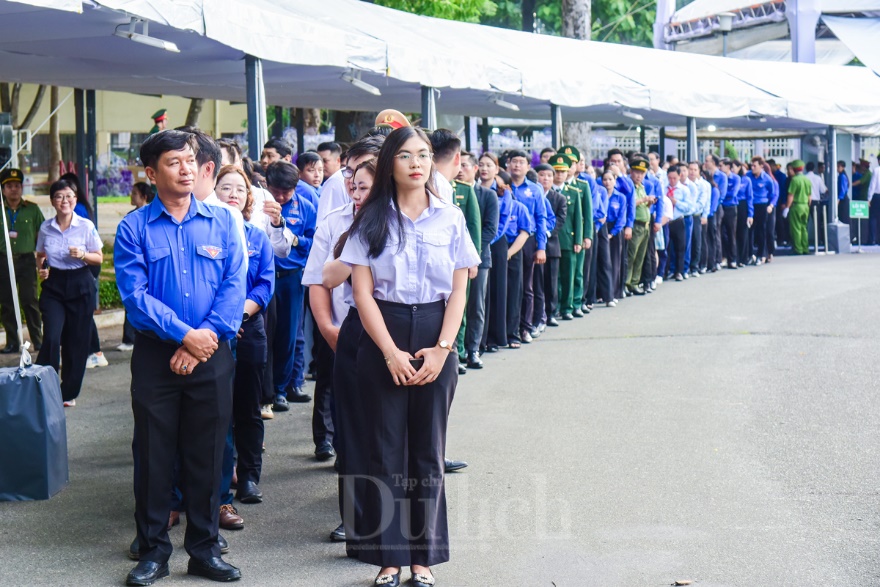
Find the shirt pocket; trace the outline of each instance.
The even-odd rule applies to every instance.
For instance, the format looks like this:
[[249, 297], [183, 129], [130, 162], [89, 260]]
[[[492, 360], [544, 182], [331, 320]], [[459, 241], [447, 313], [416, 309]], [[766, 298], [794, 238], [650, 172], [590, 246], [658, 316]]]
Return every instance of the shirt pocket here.
[[225, 261], [228, 256], [228, 249], [224, 247], [212, 245], [198, 245], [196, 248], [197, 255], [196, 260], [197, 267], [196, 271], [200, 279], [212, 285], [215, 290], [222, 283], [225, 266]]
[[436, 287], [439, 284], [451, 284], [452, 276], [454, 269], [454, 262], [452, 250], [452, 230], [438, 230], [422, 232], [422, 241], [426, 264], [425, 273], [427, 281]]

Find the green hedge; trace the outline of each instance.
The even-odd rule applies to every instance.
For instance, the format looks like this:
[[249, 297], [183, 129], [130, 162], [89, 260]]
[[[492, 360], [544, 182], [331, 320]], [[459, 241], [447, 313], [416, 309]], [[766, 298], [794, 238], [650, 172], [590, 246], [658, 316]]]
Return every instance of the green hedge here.
[[115, 279], [106, 279], [102, 277], [99, 281], [99, 300], [101, 309], [106, 309], [121, 308], [122, 304], [121, 300]]

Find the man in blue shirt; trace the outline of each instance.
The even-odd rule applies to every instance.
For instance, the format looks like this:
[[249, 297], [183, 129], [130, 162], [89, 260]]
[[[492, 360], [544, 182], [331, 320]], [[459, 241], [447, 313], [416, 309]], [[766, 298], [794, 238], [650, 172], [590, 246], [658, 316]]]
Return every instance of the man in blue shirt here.
[[840, 222], [849, 223], [850, 219], [849, 212], [849, 199], [848, 195], [849, 187], [849, 180], [846, 174], [846, 165], [844, 161], [837, 161], [838, 183], [838, 215]]
[[751, 182], [752, 192], [754, 221], [753, 232], [757, 253], [756, 266], [766, 262], [771, 252], [770, 245], [772, 234], [768, 221], [777, 204], [779, 195], [775, 181], [764, 170], [764, 161], [762, 157], [756, 156], [751, 159], [751, 170], [745, 174], [745, 179]]
[[136, 516], [140, 561], [127, 577], [127, 585], [148, 585], [167, 575], [172, 546], [167, 534], [175, 456], [180, 455], [188, 521], [184, 545], [190, 556], [188, 573], [220, 581], [239, 580], [241, 571], [221, 560], [218, 541], [220, 480], [223, 453], [232, 410], [233, 360], [229, 342], [239, 330], [243, 314], [246, 271], [235, 222], [229, 210], [200, 203], [192, 194], [198, 169], [192, 134], [178, 131], [165, 131], [148, 137], [139, 153], [148, 177], [158, 190], [154, 202], [125, 217], [118, 226], [114, 253], [118, 288], [129, 319], [138, 332], [131, 363], [132, 379], [131, 392], [134, 418], [139, 481], [135, 484]]
[[272, 364], [275, 392], [274, 411], [283, 412], [289, 409], [288, 401], [300, 403], [309, 402], [312, 398], [301, 389], [304, 380], [303, 363], [295, 361], [298, 341], [298, 333], [302, 325], [304, 306], [304, 289], [302, 285], [302, 273], [306, 263], [315, 231], [317, 214], [316, 209], [306, 198], [294, 191], [299, 180], [296, 167], [288, 161], [280, 160], [269, 165], [266, 170], [267, 189], [282, 207], [282, 217], [295, 237], [288, 258], [275, 258], [276, 274], [276, 302], [277, 316], [273, 335], [267, 332], [267, 336], [273, 336], [273, 359]]
[[507, 169], [512, 179], [511, 188], [514, 199], [522, 203], [530, 213], [535, 227], [535, 234], [529, 237], [522, 248], [523, 270], [523, 290], [520, 325], [519, 332], [508, 332], [508, 338], [514, 341], [528, 343], [532, 340], [531, 334], [534, 309], [534, 264], [543, 265], [546, 261], [546, 245], [548, 236], [545, 198], [543, 190], [540, 186], [525, 177], [529, 167], [529, 157], [523, 150], [510, 151]]
[[709, 222], [714, 224], [708, 231], [714, 238], [714, 244], [710, 244], [709, 249], [712, 253], [707, 259], [707, 269], [714, 272], [721, 268], [722, 255], [722, 222], [724, 213], [721, 201], [727, 193], [728, 183], [728, 176], [719, 168], [721, 161], [715, 154], [708, 154], [705, 160], [704, 166], [706, 170], [712, 177], [716, 187], [713, 191], [713, 197]]

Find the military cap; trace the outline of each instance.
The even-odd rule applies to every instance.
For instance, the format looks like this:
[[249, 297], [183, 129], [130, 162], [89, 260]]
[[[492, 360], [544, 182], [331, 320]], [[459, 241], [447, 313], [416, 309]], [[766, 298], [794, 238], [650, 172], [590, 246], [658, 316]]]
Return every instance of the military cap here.
[[394, 129], [411, 126], [409, 121], [404, 114], [396, 110], [391, 109], [387, 109], [380, 112], [377, 116], [375, 122], [375, 126], [389, 126]]
[[21, 170], [16, 168], [6, 168], [0, 175], [0, 185], [4, 185], [10, 182], [23, 182], [23, 174]]
[[151, 117], [157, 123], [163, 120], [167, 120], [167, 109], [163, 108], [155, 112]]
[[575, 157], [572, 160], [576, 162], [580, 160], [580, 153], [578, 149], [573, 146], [566, 145], [559, 148], [558, 153], [559, 153]]
[[647, 172], [648, 166], [647, 162], [642, 159], [637, 159], [632, 162], [630, 166], [631, 170], [645, 172]]
[[792, 167], [795, 171], [801, 171], [804, 169], [805, 165], [804, 161], [800, 159], [796, 159], [798, 160], [795, 160], [791, 163]]
[[548, 162], [553, 168], [555, 170], [564, 170], [566, 171], [570, 169], [572, 162], [570, 155], [562, 154], [557, 154], [552, 156], [551, 156]]

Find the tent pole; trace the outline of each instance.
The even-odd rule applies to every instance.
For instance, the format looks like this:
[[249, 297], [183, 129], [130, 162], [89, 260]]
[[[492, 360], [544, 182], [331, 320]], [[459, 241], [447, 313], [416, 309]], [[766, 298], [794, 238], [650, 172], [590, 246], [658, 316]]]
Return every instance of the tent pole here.
[[830, 187], [830, 200], [828, 204], [831, 214], [831, 221], [836, 223], [838, 219], [836, 202], [838, 202], [838, 184], [836, 180], [836, 162], [838, 157], [837, 150], [837, 134], [834, 126], [827, 127], [827, 150], [825, 178], [823, 178]]
[[646, 128], [644, 124], [640, 128], [640, 151], [643, 153], [647, 153], [647, 147]]
[[75, 124], [76, 173], [81, 177], [86, 167], [86, 140], [85, 117], [85, 91], [81, 89], [74, 89]]
[[80, 178], [93, 209], [95, 226], [97, 227], [98, 223], [98, 218], [97, 197], [95, 191], [96, 180], [97, 142], [96, 115], [96, 94], [94, 89], [85, 90], [86, 106], [86, 149], [85, 168], [80, 174]]
[[490, 129], [489, 124], [488, 117], [483, 117], [482, 122], [480, 128], [480, 137], [482, 145], [482, 152], [489, 152], [489, 139]]
[[464, 116], [464, 131], [465, 139], [464, 143], [466, 151], [471, 152], [471, 147], [472, 143], [471, 136], [471, 116]]
[[421, 102], [422, 128], [434, 131], [437, 127], [436, 96], [433, 87], [425, 86], [421, 86]]
[[696, 118], [692, 117], [687, 117], [687, 128], [686, 151], [687, 162], [696, 160], [697, 156], [697, 139]]
[[260, 59], [246, 54], [245, 61], [246, 93], [247, 97], [248, 141], [248, 154], [252, 160], [258, 160], [263, 146], [267, 139], [267, 127], [266, 114], [265, 91], [263, 84], [262, 63]]
[[659, 138], [658, 153], [660, 157], [661, 161], [661, 165], [665, 162], [666, 152], [665, 141], [666, 143], [666, 134], [665, 127], [659, 127]]
[[557, 105], [551, 103], [551, 127], [552, 141], [551, 145], [554, 149], [558, 149], [561, 145], [562, 123], [562, 115], [561, 108]]
[[301, 154], [306, 151], [305, 144], [305, 135], [304, 131], [305, 117], [305, 108], [297, 108], [297, 114], [295, 128], [297, 140], [297, 153]]

